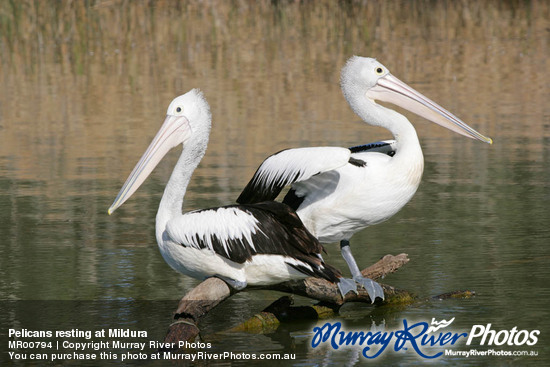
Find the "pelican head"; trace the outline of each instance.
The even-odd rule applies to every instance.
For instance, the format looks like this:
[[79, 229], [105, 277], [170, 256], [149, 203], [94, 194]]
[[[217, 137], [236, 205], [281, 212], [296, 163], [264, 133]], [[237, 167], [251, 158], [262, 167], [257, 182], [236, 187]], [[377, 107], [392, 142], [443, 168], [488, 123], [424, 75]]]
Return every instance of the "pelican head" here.
[[211, 126], [211, 116], [209, 106], [199, 89], [193, 89], [185, 94], [175, 98], [168, 107], [165, 120], [151, 143], [127, 179], [108, 211], [110, 215], [120, 206], [135, 192], [166, 154], [173, 148], [181, 144], [190, 146], [194, 149], [196, 158], [202, 158], [206, 149]]
[[[378, 101], [392, 103], [455, 132], [465, 136], [491, 144], [493, 140], [481, 134], [448, 111], [409, 86], [391, 74], [387, 68], [375, 59], [353, 56], [348, 61], [342, 70], [341, 77], [341, 84], [343, 92], [350, 104], [356, 102], [357, 106], [367, 100], [372, 103]], [[356, 98], [362, 98], [364, 101], [356, 101]]]

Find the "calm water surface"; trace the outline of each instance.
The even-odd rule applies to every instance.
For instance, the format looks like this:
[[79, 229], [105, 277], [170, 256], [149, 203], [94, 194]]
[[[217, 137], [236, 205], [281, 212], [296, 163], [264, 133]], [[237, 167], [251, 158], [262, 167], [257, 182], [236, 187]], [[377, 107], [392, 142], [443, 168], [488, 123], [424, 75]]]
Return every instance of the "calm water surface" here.
[[[217, 2], [178, 5], [170, 2], [28, 2], [0, 3], [0, 302], [2, 349], [8, 327], [35, 329], [94, 329], [114, 327], [148, 330], [152, 339], [162, 339], [178, 299], [198, 282], [173, 272], [159, 255], [154, 236], [154, 218], [160, 197], [178, 154], [171, 153], [135, 195], [110, 218], [106, 210], [158, 128], [170, 99], [197, 86], [203, 90], [213, 112], [213, 131], [206, 156], [194, 176], [185, 200], [185, 210], [232, 203], [264, 157], [287, 147], [326, 145], [351, 146], [390, 137], [387, 132], [360, 123], [341, 95], [338, 82], [340, 68], [352, 54], [377, 57], [399, 78], [433, 99], [494, 140], [493, 147], [462, 137], [408, 114], [419, 134], [426, 161], [423, 181], [414, 199], [392, 219], [355, 235], [352, 242], [358, 262], [366, 266], [386, 254], [407, 253], [412, 261], [383, 282], [427, 297], [459, 289], [475, 290], [476, 298], [425, 302], [402, 308], [375, 308], [365, 305], [346, 305], [339, 320], [349, 329], [399, 328], [403, 320], [426, 321], [455, 318], [454, 330], [469, 331], [474, 324], [492, 324], [494, 329], [540, 329], [540, 340], [532, 349], [540, 354], [535, 358], [442, 357], [437, 363], [452, 365], [549, 365], [550, 187], [549, 27], [550, 7], [546, 1], [464, 2], [357, 2], [279, 3]], [[202, 338], [214, 344], [213, 351], [296, 353], [295, 366], [367, 364], [359, 351], [310, 350], [312, 322], [284, 325], [270, 334], [224, 333], [266, 306], [281, 294], [262, 292], [244, 292], [223, 303], [204, 320]], [[413, 352], [389, 353], [368, 364], [423, 364]], [[327, 262], [346, 269], [336, 245], [328, 245]]]

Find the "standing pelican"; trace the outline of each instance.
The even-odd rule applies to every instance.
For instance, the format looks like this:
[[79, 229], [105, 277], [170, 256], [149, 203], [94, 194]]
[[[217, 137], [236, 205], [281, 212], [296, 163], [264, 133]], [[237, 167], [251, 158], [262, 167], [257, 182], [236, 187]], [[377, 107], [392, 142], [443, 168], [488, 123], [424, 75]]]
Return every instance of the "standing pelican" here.
[[263, 285], [277, 283], [287, 280], [315, 276], [335, 282], [341, 277], [338, 270], [324, 263], [320, 254], [323, 249], [319, 242], [307, 231], [298, 217], [287, 205], [275, 202], [267, 202], [249, 205], [235, 205], [194, 211], [182, 214], [183, 199], [192, 174], [204, 155], [207, 147], [211, 126], [211, 116], [208, 104], [200, 91], [196, 89], [174, 99], [169, 105], [164, 123], [126, 181], [109, 210], [109, 215], [120, 206], [132, 195], [171, 148], [183, 143], [183, 150], [164, 191], [156, 218], [156, 237], [162, 256], [169, 265], [177, 271], [201, 280], [213, 276], [219, 277], [236, 289], [241, 289], [249, 285]]
[[340, 282], [341, 292], [357, 291], [356, 282], [362, 285], [369, 293], [371, 299], [384, 296], [380, 285], [362, 276], [350, 249], [349, 240], [359, 230], [384, 221], [396, 214], [414, 195], [420, 183], [424, 165], [422, 151], [415, 129], [405, 116], [374, 101], [379, 101], [392, 103], [462, 135], [490, 143], [491, 139], [480, 134], [448, 111], [393, 76], [386, 67], [374, 59], [354, 56], [348, 60], [341, 73], [341, 88], [346, 99], [353, 111], [367, 124], [386, 128], [393, 134], [394, 140], [383, 141], [350, 148], [321, 147], [284, 150], [271, 156], [264, 161], [237, 200], [241, 204], [275, 199], [285, 185], [293, 184], [283, 201], [294, 209], [310, 232], [323, 243], [340, 242], [341, 252], [350, 269], [354, 281]]

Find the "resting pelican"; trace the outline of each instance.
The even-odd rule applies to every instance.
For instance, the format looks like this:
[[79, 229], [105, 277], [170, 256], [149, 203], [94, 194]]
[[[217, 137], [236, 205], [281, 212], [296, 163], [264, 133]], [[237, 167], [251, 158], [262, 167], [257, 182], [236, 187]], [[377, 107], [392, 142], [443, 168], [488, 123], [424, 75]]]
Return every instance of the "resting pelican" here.
[[287, 205], [275, 202], [267, 202], [249, 205], [234, 205], [194, 211], [182, 214], [183, 199], [192, 174], [204, 155], [207, 147], [211, 126], [211, 116], [208, 104], [200, 91], [195, 89], [174, 99], [169, 105], [164, 123], [126, 181], [109, 210], [109, 215], [120, 206], [134, 193], [169, 150], [183, 143], [183, 151], [166, 186], [156, 218], [156, 238], [163, 258], [176, 271], [201, 280], [213, 276], [219, 277], [236, 289], [241, 289], [249, 285], [264, 285], [313, 276], [336, 282], [341, 276], [338, 270], [324, 263], [321, 257], [322, 245], [305, 228], [297, 215]]
[[241, 204], [275, 199], [285, 185], [293, 184], [283, 201], [294, 209], [310, 232], [323, 243], [340, 242], [341, 252], [350, 269], [354, 281], [340, 282], [342, 294], [357, 290], [356, 282], [362, 285], [369, 293], [371, 299], [384, 296], [381, 286], [369, 279], [363, 278], [351, 252], [349, 242], [351, 237], [360, 230], [388, 219], [398, 212], [413, 196], [419, 186], [423, 170], [423, 155], [415, 129], [405, 116], [374, 101], [379, 101], [392, 103], [462, 135], [490, 143], [491, 139], [482, 135], [446, 110], [393, 76], [386, 67], [374, 59], [354, 56], [348, 60], [341, 73], [341, 88], [346, 99], [353, 111], [367, 124], [387, 128], [393, 135], [394, 139], [350, 148], [320, 147], [284, 150], [271, 156], [264, 161], [237, 200]]

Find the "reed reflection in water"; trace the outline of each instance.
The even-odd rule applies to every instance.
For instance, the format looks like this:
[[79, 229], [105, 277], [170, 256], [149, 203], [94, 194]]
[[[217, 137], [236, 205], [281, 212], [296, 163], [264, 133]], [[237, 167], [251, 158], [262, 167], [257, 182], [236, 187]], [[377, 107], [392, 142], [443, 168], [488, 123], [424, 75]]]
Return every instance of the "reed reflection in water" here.
[[[339, 70], [352, 54], [377, 57], [398, 77], [428, 96], [495, 141], [492, 147], [479, 144], [407, 115], [417, 128], [426, 160], [424, 179], [415, 198], [394, 219], [358, 234], [353, 241], [367, 246], [355, 255], [364, 265], [387, 253], [408, 252], [412, 262], [385, 282], [427, 296], [455, 289], [470, 288], [478, 292], [476, 299], [429, 305], [388, 314], [378, 310], [376, 318], [393, 327], [401, 318], [447, 319], [457, 315], [457, 323], [466, 328], [475, 322], [534, 328], [547, 318], [548, 277], [550, 124], [548, 56], [550, 5], [544, 1], [421, 1], [399, 2], [248, 2], [92, 1], [0, 2], [0, 298], [53, 300], [176, 299], [197, 282], [174, 273], [161, 259], [154, 241], [154, 217], [162, 191], [178, 154], [173, 154], [118, 213], [108, 218], [106, 210], [161, 122], [168, 103], [173, 97], [197, 86], [203, 90], [212, 108], [214, 126], [207, 155], [196, 172], [186, 197], [185, 210], [232, 203], [263, 158], [286, 147], [325, 145], [350, 146], [390, 137], [386, 131], [365, 126], [349, 109], [338, 86]], [[279, 296], [263, 292], [244, 294], [217, 313], [232, 315], [229, 325], [258, 310], [247, 304], [259, 298], [267, 302]], [[336, 246], [329, 246], [327, 261], [345, 269]], [[360, 326], [366, 323], [363, 308], [347, 322]], [[297, 343], [307, 344], [309, 326], [297, 332]], [[257, 337], [266, 349], [277, 349], [278, 342]], [[537, 347], [541, 355], [546, 350], [546, 328]], [[250, 346], [248, 335], [237, 342], [243, 349]], [[213, 314], [212, 325], [227, 319]], [[303, 360], [310, 351], [299, 347]]]

